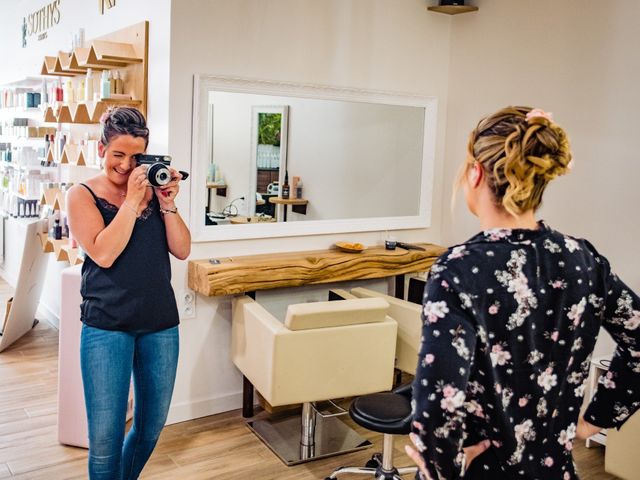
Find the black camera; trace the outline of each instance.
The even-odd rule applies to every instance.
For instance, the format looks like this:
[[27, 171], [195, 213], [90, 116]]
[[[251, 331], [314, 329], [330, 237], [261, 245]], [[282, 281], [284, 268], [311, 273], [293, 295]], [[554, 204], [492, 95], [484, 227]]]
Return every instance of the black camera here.
[[139, 154], [135, 156], [135, 158], [138, 165], [148, 165], [147, 172], [147, 178], [150, 184], [156, 187], [164, 186], [171, 181], [171, 173], [168, 167], [171, 161], [171, 157], [167, 155], [157, 155]]
[[[134, 157], [138, 165], [148, 165], [147, 174], [147, 179], [152, 186], [159, 187], [166, 185], [172, 180], [171, 173], [168, 167], [171, 161], [171, 157], [167, 155], [138, 154]], [[181, 180], [186, 180], [190, 173], [180, 170]]]

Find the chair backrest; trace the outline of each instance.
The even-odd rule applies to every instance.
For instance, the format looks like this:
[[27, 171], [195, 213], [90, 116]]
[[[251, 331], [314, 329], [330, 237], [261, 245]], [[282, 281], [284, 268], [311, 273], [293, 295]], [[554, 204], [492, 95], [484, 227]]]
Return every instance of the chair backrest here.
[[418, 358], [422, 328], [421, 312], [422, 308], [421, 305], [416, 304], [371, 290], [363, 288], [353, 288], [350, 293], [359, 298], [375, 298], [384, 299], [389, 305], [389, 316], [393, 318], [398, 324], [398, 332], [396, 350], [396, 368], [411, 374], [415, 374]]
[[304, 330], [380, 322], [384, 321], [389, 307], [388, 302], [381, 298], [359, 298], [337, 301], [315, 302], [289, 305], [285, 320], [285, 327], [291, 330]]

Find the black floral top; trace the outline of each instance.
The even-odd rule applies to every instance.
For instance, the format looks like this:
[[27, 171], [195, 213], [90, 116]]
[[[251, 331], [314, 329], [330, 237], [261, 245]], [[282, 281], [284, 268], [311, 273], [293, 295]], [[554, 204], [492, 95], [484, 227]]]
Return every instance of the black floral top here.
[[612, 335], [618, 346], [608, 372], [601, 380], [596, 395], [585, 414], [587, 421], [602, 427], [620, 427], [640, 405], [640, 299], [612, 273], [608, 262], [589, 242], [563, 235], [540, 222], [537, 230], [491, 230], [480, 233], [465, 243], [451, 248], [433, 265], [425, 290], [423, 306], [423, 334], [418, 368], [413, 387], [413, 430], [421, 440], [420, 448], [432, 479], [457, 479], [465, 473], [462, 448], [489, 438], [493, 456], [498, 459], [493, 478], [576, 480], [571, 453], [594, 345], [601, 325]]

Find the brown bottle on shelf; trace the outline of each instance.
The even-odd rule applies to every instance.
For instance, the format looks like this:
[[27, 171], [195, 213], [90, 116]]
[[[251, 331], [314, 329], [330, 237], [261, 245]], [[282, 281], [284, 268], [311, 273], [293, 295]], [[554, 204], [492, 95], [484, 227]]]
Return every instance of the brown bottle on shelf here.
[[288, 171], [285, 171], [285, 176], [283, 185], [281, 190], [283, 199], [289, 199], [290, 195], [290, 187], [288, 181]]

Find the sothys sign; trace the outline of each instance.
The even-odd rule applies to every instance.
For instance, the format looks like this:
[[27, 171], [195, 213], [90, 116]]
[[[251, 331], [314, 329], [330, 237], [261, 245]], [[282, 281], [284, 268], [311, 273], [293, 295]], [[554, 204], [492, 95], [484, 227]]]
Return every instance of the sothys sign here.
[[27, 40], [35, 36], [39, 40], [47, 39], [47, 33], [50, 28], [60, 23], [61, 12], [60, 7], [61, 0], [55, 0], [40, 9], [29, 14], [23, 18], [22, 33], [22, 47], [27, 47]]
[[104, 14], [106, 9], [110, 9], [116, 6], [116, 0], [99, 0], [99, 4], [100, 14]]

